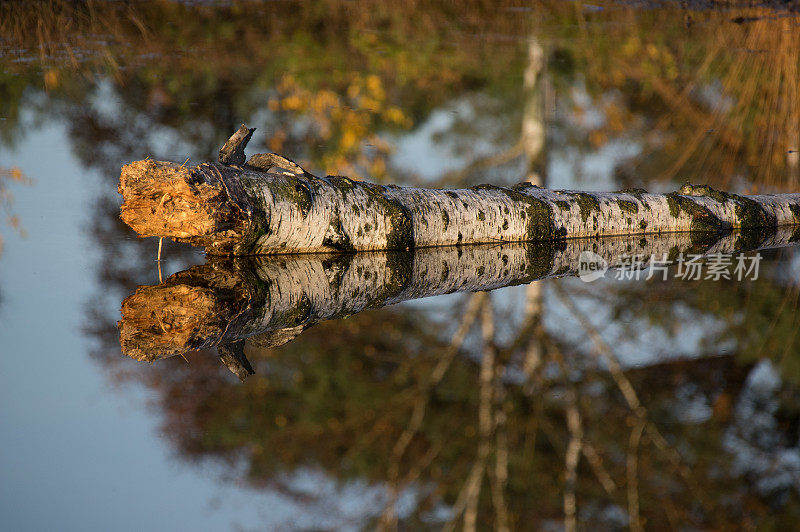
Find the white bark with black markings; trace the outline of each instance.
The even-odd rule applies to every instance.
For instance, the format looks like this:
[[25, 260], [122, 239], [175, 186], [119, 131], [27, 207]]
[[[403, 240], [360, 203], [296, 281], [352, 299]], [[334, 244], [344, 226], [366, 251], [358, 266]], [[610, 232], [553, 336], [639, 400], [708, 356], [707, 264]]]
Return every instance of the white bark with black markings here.
[[222, 353], [227, 363], [246, 373], [246, 365], [233, 364], [232, 360], [244, 358], [243, 347], [271, 347], [285, 343], [319, 321], [346, 317], [364, 310], [409, 300], [456, 292], [472, 292], [528, 283], [540, 279], [576, 274], [584, 250], [595, 253], [612, 267], [625, 264], [632, 256], [642, 257], [644, 266], [652, 256], [661, 261], [674, 262], [680, 254], [714, 254], [788, 245], [793, 231], [781, 230], [760, 240], [745, 239], [734, 234], [697, 241], [690, 232], [635, 239], [613, 238], [598, 240], [580, 239], [558, 242], [430, 248], [409, 252], [375, 252], [351, 254], [315, 254], [227, 259], [217, 259], [174, 275], [159, 285], [141, 287], [123, 302], [120, 336], [123, 353], [140, 360], [153, 360], [195, 349], [236, 344]]
[[371, 250], [401, 250], [424, 247], [499, 242], [543, 241], [576, 238], [680, 232], [724, 233], [733, 230], [773, 232], [780, 226], [800, 226], [800, 194], [742, 196], [717, 191], [705, 186], [684, 185], [678, 193], [654, 194], [639, 190], [606, 193], [548, 190], [524, 182], [509, 188], [487, 185], [455, 190], [443, 190], [376, 185], [339, 176], [317, 177], [277, 154], [258, 154], [242, 165], [243, 149], [252, 131], [244, 127], [225, 144], [223, 161], [233, 160], [240, 164], [204, 163], [191, 168], [147, 159], [123, 166], [119, 189], [124, 198], [120, 217], [142, 236], [168, 237], [206, 247], [209, 253], [236, 255]]

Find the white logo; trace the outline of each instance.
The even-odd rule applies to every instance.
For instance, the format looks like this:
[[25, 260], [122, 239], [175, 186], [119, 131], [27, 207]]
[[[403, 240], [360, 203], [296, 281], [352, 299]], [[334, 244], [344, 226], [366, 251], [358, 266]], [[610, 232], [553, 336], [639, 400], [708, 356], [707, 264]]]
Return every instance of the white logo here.
[[578, 274], [581, 280], [585, 282], [591, 282], [603, 277], [608, 269], [608, 263], [603, 257], [591, 251], [582, 251], [579, 257]]

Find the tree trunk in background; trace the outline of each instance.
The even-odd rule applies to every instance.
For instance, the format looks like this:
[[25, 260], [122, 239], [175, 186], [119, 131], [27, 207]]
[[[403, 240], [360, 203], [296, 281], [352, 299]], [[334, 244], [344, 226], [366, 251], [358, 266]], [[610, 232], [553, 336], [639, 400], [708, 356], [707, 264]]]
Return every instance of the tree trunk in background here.
[[796, 185], [800, 184], [800, 125], [795, 126], [795, 134], [793, 135], [794, 145], [788, 150], [787, 157], [787, 166], [790, 179], [790, 182]]
[[546, 103], [547, 97], [546, 58], [545, 51], [541, 43], [536, 38], [531, 37], [528, 42], [528, 64], [524, 72], [523, 86], [524, 94], [524, 101], [521, 138], [525, 162], [525, 173], [527, 182], [542, 187], [546, 187], [547, 155], [547, 138]]
[[[525, 170], [528, 182], [543, 187], [547, 187], [547, 107], [548, 81], [546, 75], [546, 53], [540, 41], [534, 37], [528, 39], [528, 64], [525, 70], [523, 82], [524, 98], [521, 138], [525, 163]], [[542, 332], [543, 304], [542, 283], [533, 283], [527, 284], [525, 300], [524, 323], [529, 324], [531, 332], [526, 347], [523, 369], [529, 380], [541, 363], [543, 358], [541, 337], [538, 333]]]

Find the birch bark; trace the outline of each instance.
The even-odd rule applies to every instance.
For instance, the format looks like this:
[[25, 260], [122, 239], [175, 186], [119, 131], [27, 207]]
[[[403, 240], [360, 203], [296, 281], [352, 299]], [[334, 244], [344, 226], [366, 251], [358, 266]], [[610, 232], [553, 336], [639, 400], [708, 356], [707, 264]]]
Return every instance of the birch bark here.
[[178, 273], [157, 286], [142, 286], [122, 303], [122, 319], [119, 323], [121, 344], [124, 353], [138, 360], [153, 360], [195, 349], [214, 347], [244, 340], [248, 347], [273, 347], [287, 342], [318, 321], [345, 317], [365, 310], [408, 300], [455, 292], [473, 292], [529, 283], [538, 279], [576, 274], [584, 250], [596, 253], [612, 267], [623, 264], [623, 257], [640, 256], [674, 261], [679, 253], [712, 254], [786, 245], [793, 236], [791, 231], [781, 230], [759, 241], [745, 241], [733, 234], [701, 242], [693, 241], [692, 235], [684, 233], [638, 239], [570, 240], [557, 245], [552, 243], [493, 245], [431, 248], [410, 252], [381, 252], [350, 254], [324, 254], [222, 259]]
[[568, 238], [613, 236], [679, 232], [720, 233], [736, 230], [774, 232], [777, 227], [800, 225], [800, 194], [742, 196], [688, 184], [671, 194], [654, 194], [639, 190], [604, 193], [544, 189], [526, 182], [508, 188], [484, 184], [467, 189], [445, 190], [376, 185], [339, 176], [315, 177], [277, 154], [258, 154], [241, 166], [207, 162], [190, 168], [172, 163], [147, 160], [130, 163], [122, 168], [119, 190], [124, 198], [120, 217], [142, 236], [168, 237], [207, 248], [208, 253], [237, 255], [372, 250], [404, 250], [425, 247], [484, 243], [563, 240]]

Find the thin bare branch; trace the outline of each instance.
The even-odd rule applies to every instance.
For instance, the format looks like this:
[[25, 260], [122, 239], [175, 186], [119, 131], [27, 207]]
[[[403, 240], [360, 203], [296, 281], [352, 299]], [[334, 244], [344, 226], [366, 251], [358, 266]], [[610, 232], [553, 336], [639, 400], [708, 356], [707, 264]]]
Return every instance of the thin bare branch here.
[[645, 420], [639, 419], [631, 433], [627, 461], [627, 485], [629, 524], [631, 532], [640, 532], [643, 530], [640, 518], [639, 493], [638, 490], [638, 454], [641, 437], [645, 427]]

